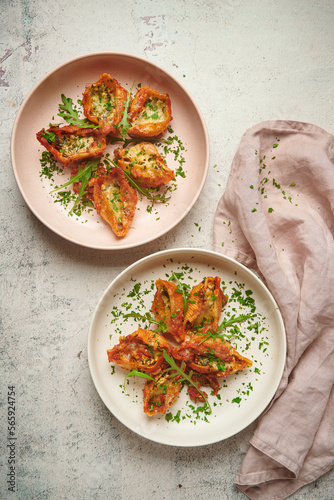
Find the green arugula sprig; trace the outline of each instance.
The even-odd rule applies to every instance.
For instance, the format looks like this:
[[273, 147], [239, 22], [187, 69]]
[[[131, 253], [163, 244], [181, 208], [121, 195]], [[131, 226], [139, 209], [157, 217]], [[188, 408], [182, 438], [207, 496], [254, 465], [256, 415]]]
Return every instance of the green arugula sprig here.
[[123, 314], [123, 318], [127, 318], [132, 317], [136, 319], [142, 320], [144, 322], [148, 321], [149, 323], [158, 325], [158, 328], [154, 331], [156, 332], [161, 331], [165, 333], [168, 331], [166, 324], [162, 321], [155, 320], [149, 312], [146, 312], [143, 316], [139, 313], [131, 312], [132, 313]]
[[122, 118], [121, 122], [115, 127], [120, 130], [123, 140], [124, 141], [126, 137], [127, 133], [131, 126], [130, 119], [130, 117], [128, 113], [132, 92], [133, 87], [135, 82], [133, 82], [129, 93], [126, 101], [124, 104], [124, 109]]
[[51, 191], [50, 193], [53, 193], [62, 189], [74, 183], [80, 182], [79, 191], [78, 195], [69, 213], [70, 214], [73, 212], [87, 192], [86, 189], [90, 179], [95, 171], [97, 170], [100, 160], [100, 158], [95, 158], [95, 159], [87, 161], [86, 166], [80, 170], [80, 166], [78, 173], [70, 178], [71, 179], [61, 186]]
[[[172, 144], [174, 139], [172, 138], [150, 137], [152, 138], [145, 138], [145, 142], [149, 142], [158, 146], [161, 144], [165, 144], [170, 145]], [[128, 137], [128, 138], [123, 139], [123, 146], [121, 146], [125, 149], [131, 144], [138, 144], [142, 142], [143, 142], [143, 138]], [[109, 143], [112, 144], [122, 142], [119, 137], [109, 137]]]
[[221, 324], [217, 327], [217, 331], [221, 331], [231, 326], [236, 323], [241, 323], [254, 316], [253, 314], [243, 314], [236, 317], [233, 315], [229, 318], [224, 318]]
[[[154, 194], [148, 189], [143, 187], [127, 172], [123, 170], [124, 175], [127, 180], [132, 187], [138, 191], [138, 193], [144, 196], [149, 200], [153, 202], [157, 201], [163, 203], [165, 203], [171, 198], [166, 196], [166, 192], [162, 193]], [[105, 158], [104, 160], [106, 165], [110, 168], [112, 165], [119, 168], [118, 163], [114, 160], [109, 160]]]
[[222, 322], [217, 328], [215, 332], [207, 332], [206, 336], [205, 337], [200, 343], [200, 344], [207, 340], [209, 338], [220, 338], [221, 340], [233, 338], [235, 335], [234, 333], [230, 334], [221, 334], [217, 333], [220, 332], [228, 328], [237, 323], [241, 323], [254, 316], [253, 314], [247, 314], [243, 315], [243, 314], [236, 317], [233, 315], [229, 318], [224, 318]]
[[[205, 410], [208, 415], [212, 413], [212, 409], [210, 404], [205, 394], [200, 389], [196, 383], [192, 379], [193, 372], [194, 371], [190, 370], [189, 374], [185, 373], [185, 364], [183, 360], [179, 367], [176, 362], [172, 356], [170, 356], [164, 349], [163, 354], [165, 361], [171, 366], [164, 371], [167, 372], [176, 372], [181, 378], [177, 381], [194, 387], [199, 393], [205, 401]], [[124, 379], [124, 383], [123, 387], [125, 392], [125, 386], [126, 382], [129, 378], [133, 376], [137, 376], [145, 379], [154, 381], [155, 379], [149, 375], [143, 372], [134, 369], [129, 372]]]
[[124, 170], [124, 175], [132, 187], [134, 187], [140, 194], [144, 196], [149, 200], [155, 202], [153, 201], [158, 201], [162, 203], [166, 203], [171, 197], [170, 196], [166, 196], [166, 192], [162, 193], [154, 194], [148, 189], [143, 187], [137, 182], [134, 179], [129, 173]]
[[203, 397], [207, 411], [207, 414], [211, 414], [212, 410], [211, 406], [207, 398], [204, 393], [200, 390], [198, 386], [192, 379], [193, 372], [191, 369], [188, 375], [184, 372], [185, 365], [184, 361], [181, 362], [181, 366], [178, 366], [173, 357], [171, 356], [164, 350], [163, 355], [165, 360], [170, 366], [170, 368], [167, 368], [166, 371], [176, 371], [181, 377], [180, 382], [185, 382], [190, 385], [194, 387], [199, 393]]
[[63, 104], [59, 104], [59, 111], [58, 116], [62, 118], [71, 125], [77, 126], [81, 128], [90, 128], [95, 129], [100, 127], [98, 125], [94, 125], [85, 119], [80, 119], [78, 113], [73, 104], [73, 100], [71, 98], [67, 98], [64, 94], [61, 94], [61, 97]]
[[129, 378], [133, 376], [137, 376], [143, 378], [154, 381], [154, 378], [153, 378], [147, 374], [134, 369], [135, 370], [132, 370], [125, 376], [124, 383], [123, 387], [125, 392], [125, 386], [126, 382]]

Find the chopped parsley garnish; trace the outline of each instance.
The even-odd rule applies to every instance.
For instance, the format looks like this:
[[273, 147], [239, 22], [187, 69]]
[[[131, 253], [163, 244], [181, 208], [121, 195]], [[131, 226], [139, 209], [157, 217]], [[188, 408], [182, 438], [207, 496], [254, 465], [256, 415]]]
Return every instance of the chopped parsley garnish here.
[[47, 131], [45, 131], [41, 133], [41, 136], [47, 139], [47, 141], [51, 144], [55, 142], [56, 137], [55, 133]]

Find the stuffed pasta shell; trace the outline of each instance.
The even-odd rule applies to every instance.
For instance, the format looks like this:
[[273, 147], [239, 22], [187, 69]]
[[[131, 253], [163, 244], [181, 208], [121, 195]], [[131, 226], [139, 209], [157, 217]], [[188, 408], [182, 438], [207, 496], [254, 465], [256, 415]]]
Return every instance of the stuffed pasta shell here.
[[144, 411], [149, 417], [157, 414], [165, 414], [168, 408], [170, 408], [177, 400], [182, 388], [182, 383], [180, 375], [170, 371], [165, 371], [155, 376], [153, 381], [149, 380], [146, 381], [143, 389], [143, 393]]
[[213, 374], [219, 377], [225, 377], [239, 370], [248, 368], [252, 366], [252, 361], [238, 353], [229, 342], [218, 337], [207, 337], [195, 333], [188, 336], [182, 344], [174, 349], [173, 356], [176, 360], [184, 361], [189, 367], [197, 372], [205, 374]]
[[165, 132], [172, 119], [171, 101], [167, 93], [162, 93], [155, 90], [149, 86], [145, 86], [137, 92], [130, 106], [129, 114], [131, 121], [131, 126], [128, 132], [130, 136], [139, 137], [155, 137]]
[[[220, 385], [217, 376], [212, 374], [199, 373], [194, 371], [192, 375], [192, 379], [195, 383], [198, 388], [205, 387], [211, 387], [211, 395], [217, 395], [220, 389]], [[202, 393], [207, 396], [205, 392], [201, 389], [201, 393], [195, 386], [188, 386], [187, 392], [190, 399], [196, 402], [204, 402], [205, 400], [203, 397]]]
[[94, 180], [94, 184], [93, 197], [95, 206], [98, 213], [111, 227], [116, 236], [121, 237], [125, 236], [129, 228], [135, 214], [135, 210], [138, 199], [135, 189], [130, 186], [129, 182], [125, 179], [123, 171], [115, 166], [110, 173], [99, 176]]
[[104, 134], [110, 134], [115, 135], [118, 133], [117, 128], [122, 119], [125, 106], [128, 96], [128, 91], [121, 86], [116, 79], [104, 72], [97, 82], [86, 85], [82, 101], [84, 115], [92, 122], [100, 126], [100, 131]]
[[54, 126], [47, 129], [43, 129], [36, 134], [37, 140], [53, 155], [55, 159], [64, 164], [65, 167], [88, 158], [101, 157], [106, 147], [106, 140], [104, 135], [100, 131], [89, 128], [81, 128], [73, 125], [63, 126], [64, 127]]
[[114, 151], [115, 158], [119, 166], [130, 174], [135, 180], [139, 181], [142, 186], [149, 188], [156, 188], [171, 181], [175, 176], [174, 171], [167, 167], [165, 161], [159, 153], [158, 150], [154, 144], [147, 142], [142, 142], [126, 149], [119, 148]]
[[182, 294], [177, 291], [177, 286], [176, 284], [166, 280], [159, 279], [155, 281], [156, 290], [151, 310], [156, 320], [162, 321], [166, 325], [168, 333], [178, 342], [182, 342], [185, 336], [183, 327], [184, 315], [184, 302]]
[[151, 374], [160, 373], [167, 366], [162, 351], [166, 351], [169, 355], [172, 351], [172, 347], [170, 343], [159, 334], [145, 329], [139, 328], [138, 330], [124, 337], [120, 337], [120, 342], [111, 349], [106, 350], [109, 362], [113, 362], [125, 369], [131, 370], [134, 369]]
[[200, 330], [201, 332], [214, 331], [217, 329], [219, 319], [223, 306], [227, 303], [228, 299], [224, 294], [220, 286], [221, 281], [219, 277], [207, 277], [192, 288], [188, 301], [188, 306], [184, 321], [184, 327], [185, 331], [192, 330]]

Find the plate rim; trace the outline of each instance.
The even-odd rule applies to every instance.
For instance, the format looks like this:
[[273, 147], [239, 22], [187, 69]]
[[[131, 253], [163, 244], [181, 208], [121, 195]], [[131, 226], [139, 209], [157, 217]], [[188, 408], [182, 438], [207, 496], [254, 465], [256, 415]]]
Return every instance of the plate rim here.
[[[15, 116], [12, 127], [10, 142], [10, 156], [13, 174], [18, 188], [23, 199], [30, 210], [40, 222], [42, 222], [49, 230], [68, 241], [82, 247], [100, 250], [114, 251], [135, 248], [152, 242], [166, 234], [177, 226], [188, 214], [194, 206], [198, 199], [203, 189], [208, 175], [210, 158], [210, 145], [208, 129], [202, 112], [192, 95], [179, 80], [167, 70], [152, 61], [128, 52], [103, 51], [99, 52], [86, 53], [70, 59], [59, 64], [49, 71], [41, 78], [36, 83], [30, 90], [23, 100]], [[20, 180], [15, 158], [15, 147], [14, 149], [15, 138], [20, 119], [29, 101], [33, 95], [44, 82], [54, 74], [68, 65], [78, 62], [84, 59], [98, 57], [113, 57], [130, 58], [146, 64], [165, 74], [169, 78], [188, 96], [200, 120], [201, 126], [204, 136], [204, 140], [206, 152], [202, 178], [197, 191], [191, 203], [171, 225], [142, 242], [126, 243], [115, 246], [111, 245], [102, 245], [84, 242], [64, 234], [47, 221], [31, 204]]]
[[[278, 389], [282, 379], [286, 362], [287, 350], [287, 343], [285, 327], [282, 315], [276, 301], [268, 288], [264, 283], [253, 271], [243, 264], [230, 256], [215, 251], [197, 247], [193, 248], [189, 247], [181, 247], [179, 248], [162, 250], [146, 256], [133, 263], [124, 269], [110, 282], [101, 295], [94, 309], [91, 319], [88, 334], [87, 345], [88, 365], [92, 381], [97, 392], [103, 403], [109, 412], [123, 425], [140, 437], [156, 443], [168, 446], [175, 446], [185, 448], [206, 446], [223, 441], [239, 433], [251, 425], [266, 409], [274, 397]], [[94, 326], [99, 310], [114, 284], [126, 274], [131, 273], [137, 266], [141, 268], [149, 259], [175, 258], [176, 253], [181, 259], [183, 254], [190, 252], [202, 256], [212, 256], [230, 264], [235, 265], [251, 276], [260, 287], [268, 293], [275, 307], [278, 321], [280, 325], [282, 348], [283, 354], [280, 360], [280, 365], [277, 372], [277, 380], [274, 388], [269, 396], [265, 398], [265, 404], [261, 407], [261, 411], [249, 422], [236, 431], [224, 437], [206, 442], [194, 444], [192, 443], [176, 443], [163, 441], [146, 435], [141, 434], [118, 418], [108, 406], [97, 382], [97, 371], [93, 362], [93, 356]]]

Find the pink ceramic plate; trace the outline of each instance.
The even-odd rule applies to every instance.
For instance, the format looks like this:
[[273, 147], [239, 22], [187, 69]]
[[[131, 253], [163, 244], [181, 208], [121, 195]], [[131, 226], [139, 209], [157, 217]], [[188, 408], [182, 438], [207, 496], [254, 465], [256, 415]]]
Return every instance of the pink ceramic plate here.
[[[200, 194], [207, 175], [209, 159], [209, 146], [207, 130], [202, 115], [196, 104], [184, 87], [173, 77], [157, 66], [143, 59], [131, 55], [112, 53], [98, 53], [85, 55], [62, 64], [45, 76], [32, 90], [24, 101], [18, 113], [13, 126], [11, 145], [11, 156], [14, 173], [18, 186], [25, 201], [34, 214], [51, 230], [68, 240], [86, 247], [101, 249], [121, 249], [134, 247], [151, 241], [163, 235], [177, 225], [192, 208]], [[67, 215], [70, 209], [61, 206], [50, 193], [53, 185], [44, 177], [40, 177], [40, 160], [43, 149], [36, 139], [36, 133], [52, 121], [61, 122], [61, 118], [57, 117], [58, 106], [61, 102], [61, 94], [73, 99], [74, 104], [81, 98], [86, 84], [96, 82], [102, 73], [109, 73], [118, 80], [120, 84], [129, 90], [133, 84], [149, 85], [155, 89], [169, 94], [172, 102], [173, 119], [171, 123], [173, 134], [166, 133], [164, 136], [177, 135], [185, 148], [182, 152], [185, 161], [182, 166], [186, 177], [177, 176], [177, 189], [173, 192], [168, 204], [156, 203], [151, 211], [146, 210], [150, 204], [146, 198], [141, 200], [138, 204], [132, 227], [124, 238], [120, 239], [116, 237], [108, 225], [97, 215], [95, 210], [89, 213], [85, 210], [80, 217]], [[166, 157], [169, 167], [177, 170], [181, 164], [170, 151]], [[56, 184], [61, 185], [69, 178], [69, 174], [60, 176]], [[106, 150], [111, 153], [115, 147], [121, 147], [121, 143], [116, 146], [109, 145]]]

